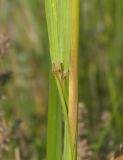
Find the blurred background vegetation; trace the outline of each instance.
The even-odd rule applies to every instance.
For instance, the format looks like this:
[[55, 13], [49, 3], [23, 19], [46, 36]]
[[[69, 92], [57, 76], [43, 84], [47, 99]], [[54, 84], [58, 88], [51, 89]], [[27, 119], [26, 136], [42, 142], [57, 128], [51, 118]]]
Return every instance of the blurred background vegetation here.
[[[41, 160], [45, 159], [46, 136], [47, 116], [47, 109], [49, 69], [49, 58], [48, 39], [45, 15], [45, 11], [44, 0], [0, 0], [0, 33], [6, 32], [10, 35], [11, 47], [4, 57], [0, 59], [0, 73], [7, 72], [12, 72], [12, 77], [4, 87], [0, 82], [1, 87], [0, 94], [1, 99], [0, 102], [0, 159], [9, 160]], [[83, 107], [84, 112], [84, 117], [81, 121], [82, 124], [81, 131], [79, 150], [88, 153], [88, 158], [97, 160], [100, 159], [107, 160], [112, 152], [118, 145], [122, 143], [123, 131], [123, 99], [122, 101], [123, 93], [123, 23], [122, 19], [123, 15], [123, 0], [83, 0], [80, 4], [81, 9], [80, 18], [80, 42], [79, 65], [79, 105]], [[84, 159], [82, 155], [80, 160]], [[89, 154], [91, 149], [91, 157]]]

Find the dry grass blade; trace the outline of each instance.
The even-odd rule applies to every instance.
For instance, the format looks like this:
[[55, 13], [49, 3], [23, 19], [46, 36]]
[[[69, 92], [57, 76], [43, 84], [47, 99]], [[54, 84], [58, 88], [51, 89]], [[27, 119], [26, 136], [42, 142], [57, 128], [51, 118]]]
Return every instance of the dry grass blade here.
[[1, 31], [0, 34], [0, 57], [4, 57], [8, 52], [11, 46], [11, 41], [9, 33], [5, 31]]
[[79, 103], [78, 118], [78, 147], [77, 160], [91, 160], [92, 158], [92, 151], [90, 145], [88, 141], [88, 136], [87, 138], [88, 134], [87, 136], [88, 133], [86, 125], [86, 120], [85, 122], [86, 118], [85, 120], [87, 114], [86, 109], [84, 106], [84, 104], [80, 103]]
[[3, 112], [0, 111], [0, 158], [2, 158], [5, 152], [8, 152], [9, 150], [10, 135], [9, 132], [10, 134], [10, 129], [8, 125], [4, 116]]

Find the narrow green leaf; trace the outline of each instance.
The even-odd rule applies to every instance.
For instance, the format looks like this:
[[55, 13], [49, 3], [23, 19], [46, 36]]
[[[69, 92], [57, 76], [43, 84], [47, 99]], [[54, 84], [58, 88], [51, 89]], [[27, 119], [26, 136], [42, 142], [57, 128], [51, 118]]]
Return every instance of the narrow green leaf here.
[[52, 75], [50, 75], [50, 81], [49, 98], [48, 115], [48, 122], [47, 139], [47, 160], [61, 160], [62, 156], [62, 114], [61, 107], [59, 103], [60, 100], [59, 100], [57, 87], [55, 83], [55, 81]]
[[70, 46], [70, 25], [71, 27], [70, 20], [70, 0], [45, 0], [46, 8], [46, 13], [48, 30], [50, 46], [50, 51], [51, 59], [52, 63], [62, 63], [65, 71], [68, 71], [69, 65]]

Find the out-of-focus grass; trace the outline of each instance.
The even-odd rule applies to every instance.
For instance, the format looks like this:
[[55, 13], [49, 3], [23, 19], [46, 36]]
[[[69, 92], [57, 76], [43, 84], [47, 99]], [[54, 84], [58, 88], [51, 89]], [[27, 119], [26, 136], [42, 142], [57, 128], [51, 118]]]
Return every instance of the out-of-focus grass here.
[[[122, 19], [123, 15], [123, 4], [122, 0], [117, 1], [107, 0], [83, 0], [81, 3], [81, 18], [80, 20], [81, 24], [79, 70], [80, 75], [79, 84], [79, 100], [83, 102], [87, 108], [89, 114], [88, 119], [89, 139], [94, 149], [95, 159], [100, 159], [100, 152], [105, 151], [106, 148], [111, 148], [119, 145], [122, 141], [122, 137], [123, 129], [122, 125], [123, 121], [122, 117], [123, 111], [122, 107], [123, 103], [122, 99], [123, 93], [123, 67], [122, 63], [123, 59], [122, 53], [123, 49], [123, 23]], [[1, 110], [4, 110], [6, 116], [11, 126], [18, 119], [23, 120], [28, 129], [25, 129], [26, 134], [30, 136], [33, 142], [32, 146], [33, 154], [32, 159], [43, 159], [45, 152], [45, 140], [46, 114], [47, 99], [48, 59], [48, 43], [45, 18], [44, 4], [44, 0], [17, 0], [19, 1], [11, 0], [0, 0], [0, 28], [5, 28], [9, 30], [12, 38], [12, 47], [11, 51], [7, 57], [0, 60], [0, 70], [13, 70], [13, 79], [6, 85], [4, 89], [7, 97], [6, 100], [0, 100]], [[101, 116], [105, 111], [110, 113], [111, 117], [111, 120], [108, 125], [109, 129], [104, 128], [100, 130], [99, 127], [101, 124]], [[7, 156], [13, 160], [14, 153], [13, 152], [14, 149], [10, 149], [13, 151]], [[109, 135], [111, 140], [108, 144], [106, 142]], [[15, 143], [13, 148], [16, 148], [19, 144]]]
[[[0, 27], [5, 29], [9, 31], [12, 43], [12, 47], [10, 52], [6, 58], [0, 60], [1, 70], [11, 70], [13, 73], [13, 77], [11, 81], [4, 87], [6, 99], [1, 101], [2, 110], [4, 111], [7, 118], [10, 122], [10, 127], [11, 129], [15, 122], [19, 120], [23, 122], [25, 126], [24, 127], [26, 131], [24, 131], [25, 136], [29, 137], [29, 141], [32, 141], [27, 144], [27, 148], [31, 148], [30, 151], [32, 156], [28, 159], [43, 159], [45, 152], [46, 121], [47, 101], [47, 96], [48, 94], [47, 89], [48, 83], [47, 79], [48, 75], [48, 54], [47, 33], [45, 21], [44, 5], [44, 1], [38, 1], [40, 0], [32, 1], [13, 1], [5, 0], [0, 2]], [[18, 146], [20, 154], [20, 159], [27, 159], [27, 156], [22, 154], [20, 144], [22, 140], [16, 139], [12, 152], [10, 150], [8, 153], [8, 159], [16, 159], [14, 151]], [[9, 146], [12, 148], [12, 145]]]
[[[122, 122], [123, 122], [122, 117], [122, 96], [123, 92], [121, 91], [122, 85], [122, 64], [121, 66], [122, 60], [122, 45], [123, 41], [122, 36], [123, 27], [122, 20], [123, 12], [121, 8], [123, 7], [123, 3], [121, 1], [117, 1], [111, 2], [110, 0], [106, 1], [101, 0], [101, 1], [96, 0], [88, 1], [90, 0], [81, 2], [82, 9], [81, 7], [81, 48], [83, 57], [80, 59], [80, 88], [83, 87], [80, 91], [80, 101], [81, 97], [86, 104], [88, 109], [90, 118], [89, 119], [90, 138], [94, 143], [96, 149], [97, 147], [96, 153], [97, 154], [105, 142], [106, 135], [110, 134], [114, 136], [111, 143], [116, 145], [122, 142], [122, 135], [123, 131]], [[109, 127], [102, 130], [97, 132], [97, 124], [100, 125], [101, 123], [101, 116], [104, 111], [108, 111], [111, 115], [111, 121], [109, 121]], [[94, 134], [97, 135], [96, 140], [93, 136]], [[99, 146], [98, 143], [101, 139], [101, 143]], [[103, 136], [105, 131], [108, 132]], [[95, 160], [97, 156], [95, 155]], [[101, 138], [99, 141], [99, 137]]]

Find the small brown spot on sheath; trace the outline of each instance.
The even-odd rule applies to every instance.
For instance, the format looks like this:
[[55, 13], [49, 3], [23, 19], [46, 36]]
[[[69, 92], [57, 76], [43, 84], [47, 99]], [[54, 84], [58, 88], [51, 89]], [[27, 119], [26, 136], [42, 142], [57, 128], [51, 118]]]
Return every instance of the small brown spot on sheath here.
[[63, 65], [60, 61], [59, 63], [53, 63], [52, 66], [52, 72], [53, 74], [61, 79], [62, 78], [63, 70]]

